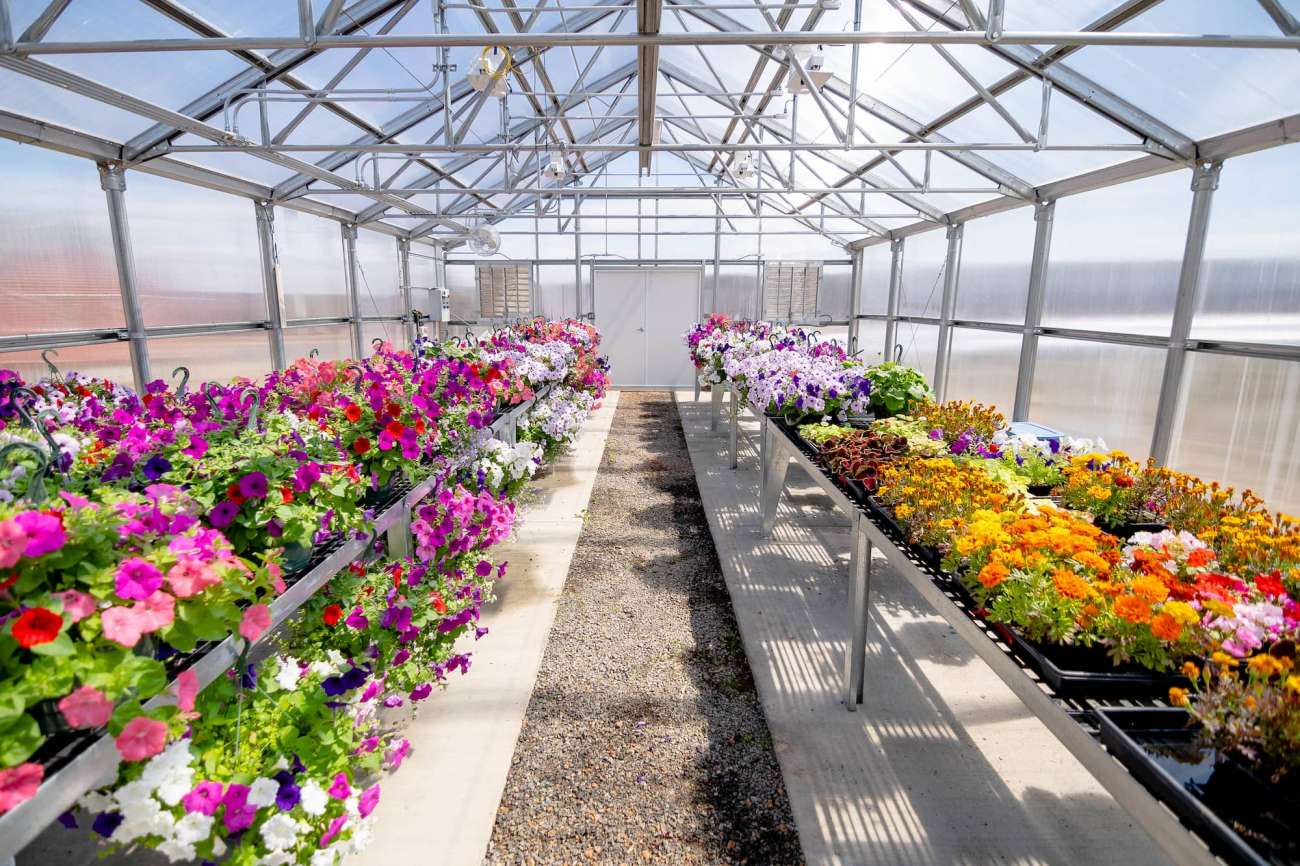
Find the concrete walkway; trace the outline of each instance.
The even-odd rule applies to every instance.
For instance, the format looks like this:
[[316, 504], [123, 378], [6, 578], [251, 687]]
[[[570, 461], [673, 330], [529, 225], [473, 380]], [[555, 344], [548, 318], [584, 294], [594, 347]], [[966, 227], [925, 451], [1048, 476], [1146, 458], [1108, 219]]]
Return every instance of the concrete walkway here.
[[998, 864], [1165, 864], [1169, 862], [1150, 839], [918, 594], [879, 557], [875, 558], [864, 704], [851, 714], [840, 701], [842, 653], [847, 633], [848, 526], [826, 496], [794, 466], [772, 540], [761, 539], [758, 489], [757, 422], [743, 423], [750, 433], [737, 470], [730, 470], [725, 426], [710, 434], [707, 395], [697, 404], [689, 392], [678, 392], [678, 403], [699, 487], [780, 763], [808, 866]]
[[471, 674], [453, 678], [447, 690], [426, 702], [406, 733], [414, 748], [399, 772], [384, 780], [373, 840], [366, 851], [347, 861], [347, 866], [391, 866], [432, 863], [442, 866], [477, 866], [483, 861], [515, 747], [572, 558], [619, 395], [612, 391], [590, 420], [571, 453], [558, 459], [549, 472], [528, 487], [532, 496], [513, 541], [491, 552], [495, 561], [509, 560], [507, 577], [497, 585], [497, 602], [484, 610], [483, 622], [491, 632], [473, 646]]

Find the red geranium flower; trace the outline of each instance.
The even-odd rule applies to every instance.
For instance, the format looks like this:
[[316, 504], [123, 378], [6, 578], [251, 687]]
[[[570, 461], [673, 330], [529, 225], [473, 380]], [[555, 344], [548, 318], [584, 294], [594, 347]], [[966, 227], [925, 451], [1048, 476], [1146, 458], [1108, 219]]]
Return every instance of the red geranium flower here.
[[227, 497], [237, 505], [241, 505], [246, 501], [246, 497], [243, 496], [237, 483], [231, 483], [226, 490]]
[[287, 486], [283, 486], [279, 488], [283, 503], [289, 503], [294, 501], [295, 497], [291, 488]]
[[338, 604], [330, 604], [323, 610], [322, 619], [325, 624], [329, 626], [333, 626], [337, 624], [342, 617], [342, 607]]
[[355, 404], [349, 404], [345, 409], [345, 417], [352, 422], [356, 422], [360, 420], [362, 412], [361, 408]]
[[385, 428], [389, 435], [395, 438], [400, 438], [405, 431], [405, 426], [398, 421], [395, 420], [388, 423]]
[[12, 635], [21, 647], [26, 649], [54, 641], [58, 636], [63, 623], [62, 616], [43, 608], [31, 608], [23, 613], [13, 624]]
[[1281, 579], [1279, 570], [1275, 570], [1269, 574], [1260, 574], [1256, 576], [1255, 581], [1256, 586], [1268, 597], [1277, 597], [1285, 594], [1285, 589]]
[[353, 444], [353, 449], [358, 455], [362, 455], [368, 452], [372, 446], [367, 437], [358, 437]]

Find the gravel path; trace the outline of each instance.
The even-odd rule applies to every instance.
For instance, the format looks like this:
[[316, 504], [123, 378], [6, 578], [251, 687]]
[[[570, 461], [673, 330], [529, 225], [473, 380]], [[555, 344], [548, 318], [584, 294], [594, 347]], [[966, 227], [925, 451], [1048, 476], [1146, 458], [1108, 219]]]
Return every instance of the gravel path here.
[[629, 863], [702, 864], [800, 864], [802, 858], [788, 800], [710, 535], [672, 395], [664, 392], [623, 392], [620, 398], [582, 532], [515, 753], [485, 862], [489, 864]]

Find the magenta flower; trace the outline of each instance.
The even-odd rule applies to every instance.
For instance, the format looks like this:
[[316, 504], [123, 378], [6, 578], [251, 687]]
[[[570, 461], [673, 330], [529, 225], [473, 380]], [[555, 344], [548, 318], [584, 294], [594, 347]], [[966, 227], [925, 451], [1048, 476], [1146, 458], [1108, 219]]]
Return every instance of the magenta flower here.
[[117, 575], [113, 582], [113, 587], [121, 598], [144, 599], [157, 592], [162, 584], [162, 574], [153, 563], [138, 557], [131, 557], [117, 567]]
[[225, 807], [222, 821], [228, 832], [237, 833], [248, 828], [256, 817], [257, 807], [248, 803], [248, 796], [251, 790], [248, 786], [232, 783], [227, 789], [222, 801]]
[[181, 452], [196, 459], [202, 458], [207, 452], [209, 448], [208, 442], [200, 436], [191, 436], [189, 445], [185, 448]]
[[362, 818], [368, 817], [373, 811], [379, 802], [380, 796], [380, 788], [379, 783], [367, 789], [361, 794], [358, 804], [358, 810]]
[[478, 577], [488, 577], [492, 571], [492, 564], [486, 560], [480, 560], [475, 567], [475, 572]]
[[24, 511], [13, 517], [27, 538], [24, 555], [34, 558], [59, 549], [66, 543], [66, 535], [59, 517], [36, 511]]
[[319, 848], [326, 848], [337, 836], [346, 822], [348, 816], [344, 814], [335, 818], [330, 824], [326, 833], [321, 836], [319, 843]]
[[260, 470], [243, 476], [238, 480], [238, 487], [241, 495], [249, 499], [261, 499], [266, 497], [268, 490], [268, 484], [266, 476]]
[[402, 738], [388, 753], [386, 757], [386, 761], [391, 771], [397, 771], [409, 753], [411, 745], [408, 739]]
[[342, 800], [346, 800], [350, 794], [351, 790], [347, 776], [345, 772], [339, 772], [334, 778], [332, 784], [328, 790], [328, 794], [335, 799]]
[[223, 787], [221, 783], [213, 781], [200, 781], [192, 791], [183, 797], [182, 803], [188, 813], [199, 813], [210, 816], [214, 815], [217, 809], [221, 805], [223, 794]]
[[428, 697], [432, 690], [432, 684], [427, 682], [414, 688], [409, 695], [410, 699], [414, 702], [420, 701]]

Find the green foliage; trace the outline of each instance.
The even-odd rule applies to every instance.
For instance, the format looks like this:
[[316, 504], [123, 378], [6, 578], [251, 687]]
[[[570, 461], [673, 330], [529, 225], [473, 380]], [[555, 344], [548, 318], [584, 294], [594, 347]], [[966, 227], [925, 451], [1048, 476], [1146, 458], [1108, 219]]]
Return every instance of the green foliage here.
[[905, 413], [918, 404], [934, 399], [934, 394], [924, 377], [918, 370], [892, 361], [887, 361], [867, 368], [866, 375], [873, 385], [870, 397], [872, 406], [883, 410], [891, 416]]

